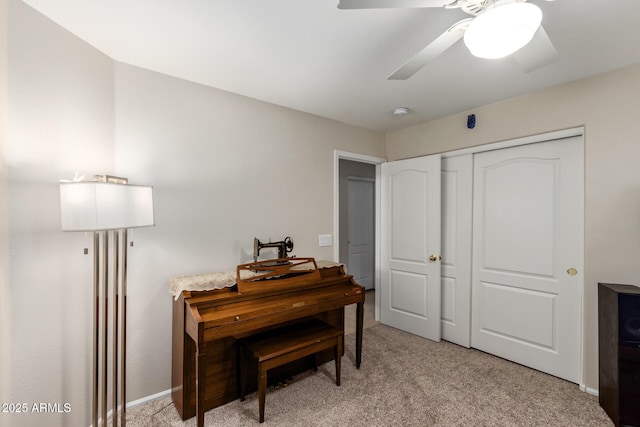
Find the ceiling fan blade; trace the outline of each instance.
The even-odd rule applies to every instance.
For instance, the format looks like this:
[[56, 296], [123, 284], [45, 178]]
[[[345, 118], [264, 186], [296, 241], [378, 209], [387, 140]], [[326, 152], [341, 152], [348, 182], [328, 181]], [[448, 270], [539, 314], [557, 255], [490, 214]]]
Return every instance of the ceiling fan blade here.
[[473, 18], [468, 18], [454, 24], [446, 31], [423, 49], [416, 54], [387, 78], [389, 80], [406, 80], [422, 68], [428, 63], [440, 55], [462, 38], [466, 29]]
[[523, 70], [528, 73], [537, 69], [555, 62], [559, 59], [559, 55], [544, 28], [540, 26], [533, 38], [528, 44], [513, 54], [513, 57]]
[[386, 8], [413, 8], [436, 7], [443, 7], [455, 2], [455, 0], [339, 0], [338, 9], [363, 9]]

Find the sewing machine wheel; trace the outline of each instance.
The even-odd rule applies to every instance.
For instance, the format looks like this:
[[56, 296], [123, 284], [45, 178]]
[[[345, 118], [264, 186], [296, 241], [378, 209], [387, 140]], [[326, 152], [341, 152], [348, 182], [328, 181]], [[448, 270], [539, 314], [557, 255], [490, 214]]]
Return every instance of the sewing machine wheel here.
[[294, 246], [293, 239], [292, 241], [291, 237], [286, 237], [284, 240], [286, 251], [288, 253], [292, 251]]

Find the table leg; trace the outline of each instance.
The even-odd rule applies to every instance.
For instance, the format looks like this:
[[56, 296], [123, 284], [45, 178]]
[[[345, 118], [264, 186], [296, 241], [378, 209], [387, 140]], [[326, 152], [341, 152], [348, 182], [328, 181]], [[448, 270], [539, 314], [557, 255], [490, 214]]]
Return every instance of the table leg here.
[[363, 332], [363, 325], [364, 305], [364, 301], [357, 303], [356, 318], [356, 366], [359, 370], [361, 363], [362, 344]]
[[204, 427], [204, 411], [205, 413], [204, 404], [205, 389], [206, 369], [205, 361], [206, 355], [200, 348], [196, 348], [196, 405], [197, 427]]

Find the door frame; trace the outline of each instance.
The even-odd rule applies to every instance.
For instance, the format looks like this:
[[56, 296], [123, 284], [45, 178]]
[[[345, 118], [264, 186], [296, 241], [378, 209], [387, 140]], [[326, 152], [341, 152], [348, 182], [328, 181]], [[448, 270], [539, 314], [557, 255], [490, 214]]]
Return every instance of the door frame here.
[[567, 129], [517, 138], [495, 142], [457, 150], [444, 152], [440, 153], [442, 158], [458, 156], [465, 154], [475, 154], [483, 152], [512, 147], [561, 139], [578, 136], [584, 136], [584, 126]]
[[[333, 261], [339, 262], [339, 244], [340, 240], [339, 227], [339, 162], [341, 159], [376, 165], [375, 188], [375, 252], [374, 264], [375, 280], [374, 289], [379, 289], [380, 285], [380, 273], [379, 269], [380, 263], [380, 232], [381, 227], [379, 215], [381, 207], [380, 202], [380, 164], [386, 162], [387, 158], [382, 158], [338, 150], [334, 150], [334, 209], [333, 232], [334, 237], [333, 254]], [[375, 320], [379, 322], [379, 293], [375, 292]]]

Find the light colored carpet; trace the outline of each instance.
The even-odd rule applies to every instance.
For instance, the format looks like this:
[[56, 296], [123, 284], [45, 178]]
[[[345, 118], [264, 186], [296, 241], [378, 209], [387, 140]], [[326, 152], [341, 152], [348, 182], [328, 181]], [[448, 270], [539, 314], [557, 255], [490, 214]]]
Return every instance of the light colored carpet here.
[[[580, 391], [576, 385], [473, 349], [468, 349], [446, 342], [436, 343], [377, 323], [364, 331], [363, 358], [361, 370], [354, 367], [354, 335], [347, 335], [341, 387], [335, 385], [333, 362], [323, 365], [315, 372], [311, 371], [297, 376], [289, 386], [277, 389], [269, 388], [266, 398], [265, 426], [524, 426], [610, 426], [614, 425], [599, 406], [597, 398]], [[129, 410], [127, 423], [131, 426], [195, 426], [195, 417], [182, 422], [169, 397]], [[257, 394], [253, 392], [244, 403], [237, 400], [205, 413], [206, 427], [259, 425]]]

